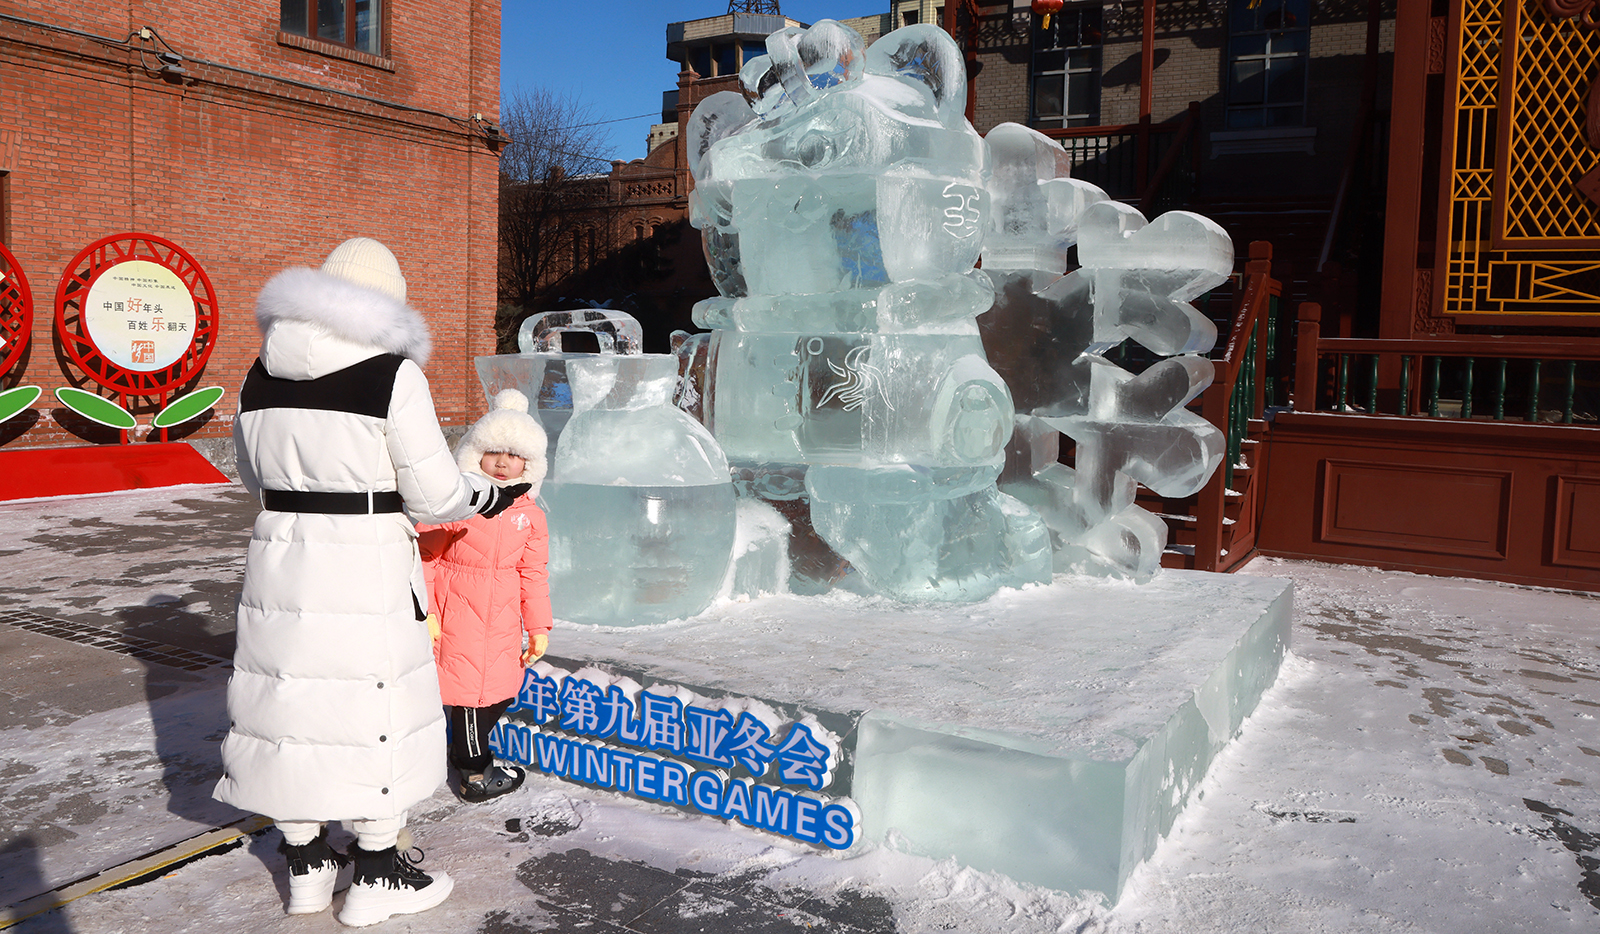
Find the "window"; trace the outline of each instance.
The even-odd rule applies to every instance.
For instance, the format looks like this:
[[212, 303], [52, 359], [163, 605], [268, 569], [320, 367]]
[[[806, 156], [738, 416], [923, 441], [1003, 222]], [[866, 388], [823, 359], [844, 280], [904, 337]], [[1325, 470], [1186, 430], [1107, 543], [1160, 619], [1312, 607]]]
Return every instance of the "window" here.
[[918, 24], [920, 20], [920, 11], [914, 9], [902, 12], [902, 26], [909, 26]]
[[722, 76], [737, 74], [740, 68], [738, 61], [739, 45], [731, 43], [718, 43], [713, 46], [713, 54], [715, 62], [716, 74]]
[[1102, 9], [1099, 5], [1066, 8], [1051, 16], [1049, 29], [1035, 28], [1033, 39], [1032, 127], [1053, 128], [1097, 125], [1099, 121], [1099, 87], [1101, 67]]
[[710, 46], [701, 46], [689, 50], [689, 66], [700, 77], [712, 77], [712, 58]]
[[1309, 41], [1309, 0], [1230, 0], [1227, 93], [1227, 128], [1244, 129], [1304, 126], [1305, 119], [1306, 78]]
[[280, 0], [280, 27], [284, 32], [324, 41], [379, 56], [383, 55], [381, 29], [381, 0]]

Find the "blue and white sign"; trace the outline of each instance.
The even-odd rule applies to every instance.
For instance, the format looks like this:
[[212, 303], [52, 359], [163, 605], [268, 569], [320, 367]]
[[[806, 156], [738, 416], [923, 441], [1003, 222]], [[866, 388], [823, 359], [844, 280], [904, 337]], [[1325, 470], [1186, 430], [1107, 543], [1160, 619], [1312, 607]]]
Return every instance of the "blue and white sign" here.
[[787, 719], [759, 700], [739, 697], [703, 698], [684, 687], [662, 683], [646, 689], [631, 679], [589, 667], [570, 673], [541, 660], [526, 672], [521, 691], [489, 740], [498, 757], [535, 768], [547, 774], [710, 815], [810, 843], [842, 850], [854, 844], [860, 815], [852, 800], [819, 795], [833, 783], [842, 748], [840, 739], [809, 714]]

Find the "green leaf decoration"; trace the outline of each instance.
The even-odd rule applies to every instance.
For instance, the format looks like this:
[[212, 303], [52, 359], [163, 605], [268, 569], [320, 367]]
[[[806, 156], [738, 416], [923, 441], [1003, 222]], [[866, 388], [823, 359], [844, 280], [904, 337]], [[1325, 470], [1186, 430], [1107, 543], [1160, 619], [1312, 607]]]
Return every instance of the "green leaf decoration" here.
[[95, 394], [84, 390], [71, 387], [63, 387], [55, 390], [55, 396], [62, 405], [92, 421], [118, 430], [130, 430], [137, 427], [137, 421], [133, 415], [119, 405]]
[[27, 385], [0, 392], [0, 422], [3, 422], [18, 414], [25, 409], [29, 408], [42, 393], [42, 389], [37, 386]]
[[213, 386], [197, 390], [174, 401], [159, 412], [152, 421], [152, 427], [159, 429], [166, 429], [194, 418], [209, 410], [224, 394], [225, 390], [221, 387]]

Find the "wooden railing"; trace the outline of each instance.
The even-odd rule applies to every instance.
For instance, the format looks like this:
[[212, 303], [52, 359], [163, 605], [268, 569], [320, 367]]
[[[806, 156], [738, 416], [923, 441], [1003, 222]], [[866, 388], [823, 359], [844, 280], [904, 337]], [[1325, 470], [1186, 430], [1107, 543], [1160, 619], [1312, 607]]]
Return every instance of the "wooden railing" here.
[[[1226, 460], [1199, 494], [1195, 506], [1196, 528], [1194, 568], [1211, 571], [1228, 571], [1245, 560], [1252, 550], [1259, 521], [1258, 474], [1252, 469], [1245, 490], [1234, 489], [1252, 421], [1260, 422], [1268, 399], [1267, 367], [1274, 313], [1282, 286], [1271, 274], [1272, 246], [1266, 241], [1257, 241], [1250, 244], [1250, 252], [1235, 299], [1226, 345], [1213, 362], [1216, 373], [1213, 383], [1201, 397], [1201, 415], [1226, 434]], [[1240, 500], [1234, 516], [1227, 516], [1230, 496]]]
[[1451, 418], [1467, 420], [1578, 425], [1595, 425], [1597, 400], [1584, 394], [1600, 375], [1600, 345], [1555, 339], [1523, 339], [1498, 337], [1416, 340], [1320, 338], [1321, 307], [1314, 302], [1299, 306], [1294, 407], [1298, 411], [1415, 418]]
[[1072, 164], [1072, 176], [1098, 185], [1115, 199], [1137, 204], [1142, 212], [1184, 204], [1195, 189], [1200, 160], [1199, 133], [1201, 107], [1193, 101], [1182, 119], [1154, 125], [1147, 116], [1136, 124], [1040, 129], [1040, 133], [1058, 141], [1069, 154]]

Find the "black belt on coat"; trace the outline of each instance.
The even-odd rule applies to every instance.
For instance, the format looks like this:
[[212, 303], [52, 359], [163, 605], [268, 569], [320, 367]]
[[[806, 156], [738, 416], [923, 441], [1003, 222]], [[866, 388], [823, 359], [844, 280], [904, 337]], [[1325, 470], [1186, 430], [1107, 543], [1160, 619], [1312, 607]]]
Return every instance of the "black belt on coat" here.
[[401, 494], [395, 491], [362, 492], [328, 492], [288, 491], [264, 489], [262, 493], [262, 506], [267, 510], [285, 512], [355, 515], [382, 513], [400, 513], [404, 507]]

